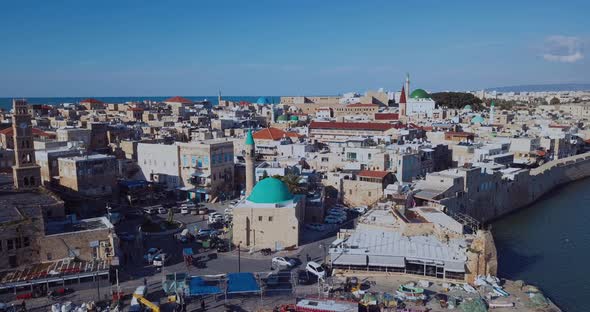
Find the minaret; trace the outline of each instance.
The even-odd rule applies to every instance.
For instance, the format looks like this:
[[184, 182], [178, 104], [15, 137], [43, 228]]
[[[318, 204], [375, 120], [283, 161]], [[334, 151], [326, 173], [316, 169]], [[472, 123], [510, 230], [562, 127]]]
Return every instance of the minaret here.
[[405, 93], [406, 99], [409, 98], [410, 92], [411, 94], [410, 83], [410, 77], [409, 73], [406, 73], [406, 78], [405, 87], [406, 95]]
[[489, 123], [490, 125], [495, 123], [495, 117], [494, 115], [495, 105], [494, 101], [492, 101], [490, 106], [489, 119]]
[[221, 104], [222, 99], [221, 90], [218, 90], [218, 106], [222, 105]]
[[13, 167], [13, 173], [14, 185], [16, 189], [36, 188], [41, 184], [40, 173], [40, 167], [36, 164], [33, 143], [33, 137], [31, 121], [31, 117], [28, 111], [26, 99], [13, 99], [13, 110], [12, 123], [14, 144], [15, 164]]
[[399, 108], [400, 116], [406, 116], [407, 114], [407, 101], [405, 88], [403, 85], [402, 88], [399, 101]]
[[255, 144], [251, 130], [249, 130], [246, 136], [246, 142], [245, 140], [246, 150], [245, 160], [246, 168], [246, 190], [245, 194], [247, 198], [253, 189], [255, 182], [255, 171], [254, 167], [255, 159]]

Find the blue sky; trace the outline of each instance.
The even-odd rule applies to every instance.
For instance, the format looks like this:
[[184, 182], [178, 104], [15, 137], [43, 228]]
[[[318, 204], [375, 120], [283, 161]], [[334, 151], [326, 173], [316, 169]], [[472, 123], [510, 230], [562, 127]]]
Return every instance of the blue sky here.
[[389, 90], [400, 89], [407, 71], [411, 74], [413, 86], [433, 90], [461, 90], [510, 85], [570, 82], [590, 83], [590, 63], [585, 50], [590, 44], [590, 1], [289, 1], [285, 0], [265, 1], [134, 1], [130, 0], [102, 1], [4, 1], [0, 3], [0, 96], [58, 96], [215, 95], [219, 88], [226, 95], [262, 95], [335, 94], [383, 87]]

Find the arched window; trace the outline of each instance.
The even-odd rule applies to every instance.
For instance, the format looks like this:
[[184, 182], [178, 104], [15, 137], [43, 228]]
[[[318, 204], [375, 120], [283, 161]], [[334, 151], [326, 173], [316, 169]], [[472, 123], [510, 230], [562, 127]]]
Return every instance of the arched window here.
[[28, 177], [24, 177], [23, 181], [24, 179], [24, 185], [27, 186], [29, 185], [29, 181]]
[[35, 186], [36, 185], [35, 182], [36, 184], [35, 177], [33, 176], [30, 177], [30, 182], [31, 186]]

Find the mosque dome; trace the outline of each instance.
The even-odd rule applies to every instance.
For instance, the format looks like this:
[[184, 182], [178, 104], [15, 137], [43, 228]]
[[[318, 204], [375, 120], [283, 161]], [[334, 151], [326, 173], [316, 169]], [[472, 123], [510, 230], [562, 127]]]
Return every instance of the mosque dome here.
[[472, 106], [470, 105], [465, 105], [463, 109], [463, 110], [467, 111], [471, 111], [472, 110]]
[[277, 119], [277, 121], [288, 121], [288, 116], [286, 115], [280, 115]]
[[270, 104], [270, 101], [265, 97], [259, 97], [257, 101], [256, 100], [256, 104], [262, 105], [266, 104]]
[[294, 115], [290, 117], [290, 120], [293, 121], [299, 121], [299, 117]]
[[476, 124], [481, 124], [485, 122], [484, 118], [480, 115], [476, 115], [478, 116], [474, 116], [471, 120], [471, 123]]
[[430, 99], [430, 97], [428, 93], [425, 90], [421, 89], [417, 89], [411, 92], [413, 93], [410, 94], [410, 98], [415, 99]]
[[286, 184], [282, 181], [276, 178], [268, 177], [258, 182], [254, 187], [250, 195], [247, 199], [253, 203], [266, 204], [272, 204], [279, 203], [291, 200], [295, 197], [291, 194]]

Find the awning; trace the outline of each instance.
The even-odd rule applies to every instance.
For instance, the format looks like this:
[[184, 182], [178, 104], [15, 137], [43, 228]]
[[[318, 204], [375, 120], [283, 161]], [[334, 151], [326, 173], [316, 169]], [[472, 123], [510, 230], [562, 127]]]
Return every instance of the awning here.
[[210, 177], [210, 174], [209, 173], [199, 172], [194, 172], [190, 175], [194, 177], [199, 177], [206, 178]]
[[369, 264], [370, 266], [393, 267], [401, 268], [405, 267], [405, 257], [393, 256], [373, 255], [369, 255]]
[[345, 265], [366, 266], [367, 264], [367, 256], [365, 255], [358, 254], [354, 255], [346, 254], [341, 254], [337, 253], [335, 254], [331, 254], [332, 264], [335, 265]]
[[445, 271], [460, 273], [465, 273], [465, 263], [463, 262], [459, 262], [445, 261], [444, 266]]
[[227, 293], [247, 293], [260, 292], [260, 287], [257, 282], [256, 279], [252, 273], [240, 272], [242, 273], [228, 273], [227, 276], [228, 279], [227, 284]]
[[197, 296], [214, 294], [218, 294], [222, 293], [221, 289], [219, 288], [220, 287], [207, 285], [207, 283], [200, 277], [192, 277], [189, 283], [189, 294], [192, 296]]

